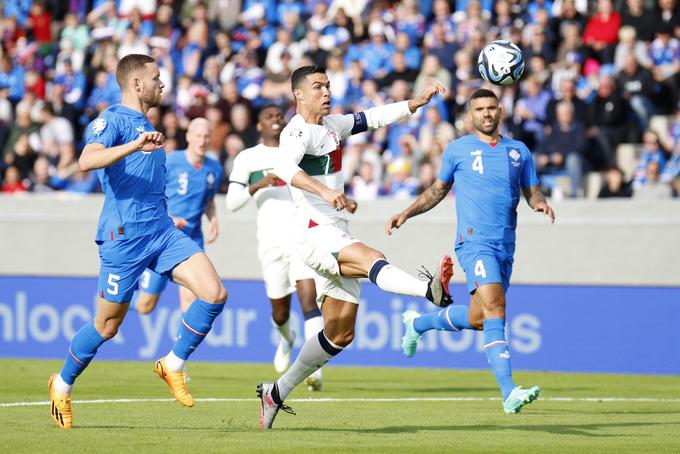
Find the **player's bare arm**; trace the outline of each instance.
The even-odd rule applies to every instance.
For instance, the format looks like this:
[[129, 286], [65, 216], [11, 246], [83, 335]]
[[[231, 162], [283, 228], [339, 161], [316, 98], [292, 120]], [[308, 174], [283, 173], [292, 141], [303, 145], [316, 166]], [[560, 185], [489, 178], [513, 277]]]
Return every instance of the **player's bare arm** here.
[[339, 212], [350, 204], [349, 200], [342, 191], [336, 191], [326, 186], [316, 179], [307, 174], [304, 170], [300, 170], [294, 174], [294, 175], [290, 182], [291, 185], [295, 187], [315, 194], [322, 198]]
[[205, 209], [205, 213], [208, 218], [209, 222], [208, 227], [208, 236], [205, 243], [209, 244], [213, 243], [217, 238], [219, 234], [219, 229], [215, 203], [214, 198], [207, 204]]
[[249, 186], [248, 187], [248, 191], [251, 196], [255, 194], [259, 190], [270, 186], [274, 186], [278, 184], [280, 180], [274, 173], [268, 173], [266, 176], [257, 182]]
[[444, 199], [444, 198], [451, 188], [452, 184], [436, 180], [434, 184], [420, 195], [412, 204], [399, 214], [392, 216], [388, 222], [385, 230], [388, 235], [391, 235], [393, 229], [398, 229], [410, 218], [426, 212], [431, 209]]
[[136, 140], [130, 142], [122, 145], [106, 148], [101, 144], [95, 143], [91, 143], [85, 146], [79, 159], [79, 163], [81, 170], [86, 171], [104, 168], [112, 165], [129, 155], [137, 151], [151, 152], [163, 146], [164, 140], [164, 136], [161, 132], [142, 132]]
[[555, 214], [553, 210], [549, 205], [546, 200], [544, 195], [540, 189], [536, 186], [531, 186], [533, 187], [523, 189], [523, 193], [528, 204], [534, 212], [539, 212], [543, 213], [549, 217], [553, 225], [555, 221]]
[[423, 106], [429, 103], [432, 98], [435, 94], [445, 94], [447, 91], [443, 85], [439, 83], [435, 83], [424, 88], [419, 97], [408, 101], [408, 106], [411, 113], [415, 113], [418, 108]]

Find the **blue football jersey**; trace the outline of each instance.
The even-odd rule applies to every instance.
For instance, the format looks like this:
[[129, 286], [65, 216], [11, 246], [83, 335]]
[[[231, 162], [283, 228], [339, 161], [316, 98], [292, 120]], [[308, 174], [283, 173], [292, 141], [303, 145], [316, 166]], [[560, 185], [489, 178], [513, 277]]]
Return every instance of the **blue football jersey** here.
[[166, 194], [168, 201], [168, 210], [170, 215], [187, 219], [188, 225], [182, 230], [192, 238], [201, 238], [201, 218], [207, 205], [213, 198], [219, 188], [223, 173], [223, 169], [217, 160], [207, 156], [202, 166], [194, 166], [188, 162], [185, 150], [178, 150], [167, 156]]
[[[96, 171], [105, 195], [105, 200], [100, 216], [96, 238], [96, 241], [130, 239], [155, 233], [168, 227], [172, 222], [167, 213], [167, 207], [165, 199], [165, 154], [163, 148], [150, 152], [136, 151], [112, 165]], [[108, 148], [125, 144], [135, 140], [141, 132], [156, 131], [143, 114], [122, 105], [115, 105], [110, 107], [88, 125], [85, 135], [85, 144], [98, 143]]]
[[456, 206], [458, 224], [457, 233], [457, 242], [473, 241], [486, 242], [514, 242], [517, 217], [516, 209], [523, 189], [537, 185], [539, 181], [537, 177], [531, 154], [522, 142], [503, 137], [495, 146], [482, 142], [474, 135], [467, 135], [449, 143], [442, 157], [442, 164], [438, 179], [443, 182], [455, 184]]

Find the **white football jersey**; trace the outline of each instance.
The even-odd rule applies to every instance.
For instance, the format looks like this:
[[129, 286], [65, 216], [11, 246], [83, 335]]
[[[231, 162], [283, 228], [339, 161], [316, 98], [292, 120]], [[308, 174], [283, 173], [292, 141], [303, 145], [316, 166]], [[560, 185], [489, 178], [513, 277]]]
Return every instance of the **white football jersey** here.
[[[350, 136], [355, 123], [354, 116], [350, 114], [344, 115], [328, 115], [324, 117], [321, 125], [306, 123], [301, 115], [296, 114], [282, 131], [280, 138], [280, 148], [282, 152], [308, 174], [333, 190], [344, 191], [344, 182], [341, 170], [342, 162], [342, 146], [341, 141]], [[346, 210], [337, 211], [320, 197], [310, 192], [290, 186], [290, 190], [300, 223], [312, 221], [318, 224], [329, 224], [334, 223], [339, 219], [346, 220], [350, 217]]]
[[[287, 237], [294, 212], [294, 208], [289, 189], [284, 181], [280, 179], [280, 185], [262, 188], [253, 195], [258, 208], [257, 225], [257, 238], [261, 245], [280, 244], [282, 239]], [[275, 147], [268, 147], [261, 144], [242, 151], [235, 157], [229, 181], [239, 183], [246, 187], [255, 183], [264, 178], [271, 171], [280, 149]]]

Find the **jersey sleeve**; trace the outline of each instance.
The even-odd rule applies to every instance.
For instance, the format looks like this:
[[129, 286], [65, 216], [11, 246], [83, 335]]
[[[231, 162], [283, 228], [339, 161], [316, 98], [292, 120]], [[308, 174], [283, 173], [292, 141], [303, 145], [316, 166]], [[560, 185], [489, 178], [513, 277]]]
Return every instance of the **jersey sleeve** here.
[[522, 168], [521, 179], [520, 183], [522, 188], [529, 188], [533, 186], [537, 186], [539, 182], [535, 168], [533, 158], [530, 151], [526, 147], [522, 147], [523, 160], [524, 160]]
[[286, 127], [282, 133], [280, 139], [279, 152], [277, 158], [274, 163], [273, 171], [278, 177], [289, 184], [294, 175], [301, 170], [299, 164], [304, 156], [307, 148], [307, 143], [310, 139], [310, 134], [308, 130], [292, 125], [290, 128]]
[[102, 144], [106, 149], [116, 145], [119, 145], [118, 141], [119, 135], [115, 122], [103, 115], [98, 117], [87, 126], [85, 134], [85, 143], [88, 144], [95, 143]]
[[230, 175], [229, 176], [229, 183], [237, 183], [244, 186], [248, 185], [250, 175], [250, 171], [247, 165], [246, 159], [246, 154], [243, 154], [248, 150], [244, 150], [235, 157]]
[[447, 183], [454, 184], [454, 176], [457, 165], [457, 160], [454, 151], [453, 144], [449, 144], [446, 148], [442, 156], [441, 163], [441, 167], [438, 176], [438, 180]]
[[351, 135], [366, 131], [367, 130], [365, 116], [363, 112], [358, 113], [342, 115], [332, 115], [330, 119], [333, 121], [334, 127], [338, 133], [340, 140], [344, 140]]

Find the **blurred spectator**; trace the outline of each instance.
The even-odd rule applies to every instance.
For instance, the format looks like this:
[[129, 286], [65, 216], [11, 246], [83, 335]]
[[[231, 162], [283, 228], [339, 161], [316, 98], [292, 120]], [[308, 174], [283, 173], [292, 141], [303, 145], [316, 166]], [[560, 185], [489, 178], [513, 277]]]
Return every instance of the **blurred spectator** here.
[[458, 47], [453, 39], [447, 40], [443, 25], [439, 23], [434, 23], [429, 34], [425, 37], [426, 54], [433, 55], [441, 62], [442, 66], [451, 72], [455, 70], [454, 60], [453, 56], [457, 53]]
[[623, 26], [619, 31], [619, 42], [616, 47], [614, 63], [618, 71], [622, 70], [624, 66], [624, 61], [626, 56], [631, 55], [635, 57], [637, 61], [637, 63], [643, 66], [649, 66], [649, 58], [647, 48], [647, 44], [636, 39], [636, 34], [635, 29], [629, 26]]
[[64, 70], [63, 74], [57, 75], [54, 80], [57, 84], [64, 86], [64, 101], [73, 106], [76, 110], [80, 110], [84, 108], [85, 102], [86, 81], [84, 75], [80, 72], [75, 72], [70, 59], [66, 59], [64, 62]]
[[517, 133], [530, 149], [535, 148], [541, 141], [544, 135], [544, 128], [546, 117], [547, 107], [551, 97], [548, 91], [543, 89], [539, 81], [533, 77], [529, 77], [523, 83], [523, 88], [524, 94], [520, 96], [515, 107], [513, 120], [515, 124]]
[[623, 67], [618, 77], [618, 84], [621, 88], [621, 92], [623, 96], [628, 102], [636, 117], [638, 126], [643, 131], [647, 129], [651, 116], [655, 113], [652, 98], [654, 96], [655, 88], [654, 80], [650, 71], [639, 65], [637, 60], [634, 54], [630, 53], [625, 56], [623, 60]]
[[[30, 141], [33, 134], [38, 135], [39, 125], [33, 121], [30, 116], [30, 111], [26, 108], [19, 108], [16, 113], [16, 120], [10, 129], [9, 136], [4, 148], [3, 153], [4, 157], [13, 152], [15, 143], [21, 136], [25, 136]], [[39, 144], [39, 137], [38, 139], [37, 138]]]
[[176, 144], [179, 149], [185, 149], [187, 144], [186, 141], [186, 129], [181, 126], [177, 114], [173, 111], [169, 109], [162, 117], [161, 124], [158, 130], [163, 133], [166, 139], [172, 139], [176, 141]]
[[398, 199], [410, 198], [418, 193], [419, 185], [418, 179], [411, 176], [412, 168], [411, 162], [406, 157], [399, 157], [387, 165], [388, 183], [384, 193]]
[[40, 129], [40, 136], [42, 147], [41, 151], [49, 157], [57, 157], [59, 150], [62, 146], [73, 146], [74, 142], [74, 132], [71, 123], [63, 117], [56, 116], [53, 109], [50, 104], [45, 104], [42, 110], [42, 125]]
[[660, 97], [660, 100], [665, 100], [664, 108], [668, 110], [679, 102], [680, 70], [680, 41], [672, 36], [673, 29], [670, 24], [665, 23], [658, 26], [655, 39], [650, 46], [649, 51], [652, 66], [651, 70], [655, 80], [661, 84], [665, 92], [665, 96]]
[[522, 24], [521, 19], [514, 19], [511, 8], [511, 4], [509, 0], [502, 0], [494, 2], [494, 10], [495, 14], [493, 18], [493, 24], [492, 32], [501, 39], [510, 40], [510, 33], [511, 29], [516, 22], [520, 27]]
[[586, 125], [587, 110], [588, 108], [585, 102], [576, 96], [576, 82], [572, 79], [563, 79], [560, 88], [558, 98], [554, 98], [550, 100], [546, 108], [546, 124], [550, 126], [554, 124], [557, 120], [556, 111], [557, 104], [561, 102], [567, 102], [571, 104], [573, 108], [575, 121], [582, 125]]
[[455, 138], [455, 129], [450, 123], [443, 121], [439, 109], [435, 106], [429, 106], [426, 111], [426, 118], [424, 124], [420, 127], [418, 135], [419, 139], [419, 147], [425, 154], [429, 153], [435, 141], [445, 146]]
[[654, 14], [646, 8], [643, 0], [626, 0], [621, 17], [621, 22], [622, 26], [631, 26], [636, 32], [638, 39], [648, 42], [654, 38], [654, 30], [655, 26], [654, 21]]
[[634, 189], [637, 189], [647, 183], [648, 164], [654, 162], [658, 164], [659, 170], [661, 173], [663, 171], [666, 164], [666, 152], [663, 148], [659, 140], [657, 133], [652, 130], [647, 130], [643, 135], [643, 147], [634, 177], [633, 184]]
[[[427, 55], [423, 61], [422, 68], [415, 81], [413, 88], [413, 93], [420, 93], [427, 85], [438, 82], [446, 87], [450, 87], [452, 82], [452, 77], [450, 72], [441, 66], [438, 59], [432, 55]], [[441, 98], [433, 98], [433, 101], [441, 100]]]
[[379, 196], [381, 186], [379, 181], [375, 179], [375, 174], [372, 163], [367, 161], [364, 161], [360, 163], [358, 174], [352, 179], [351, 188], [351, 193], [353, 198], [358, 201], [373, 200]]
[[23, 192], [28, 191], [22, 180], [21, 174], [18, 168], [14, 165], [10, 165], [5, 169], [4, 174], [2, 187], [0, 192], [7, 193], [12, 193]]
[[575, 197], [582, 192], [582, 187], [584, 167], [584, 154], [586, 150], [586, 136], [584, 126], [575, 120], [575, 114], [573, 105], [565, 100], [556, 105], [556, 123], [552, 126], [551, 131], [545, 138], [536, 157], [536, 169], [539, 174], [553, 174], [560, 173], [565, 170], [571, 181], [570, 197]]
[[35, 1], [32, 6], [31, 11], [28, 16], [28, 20], [26, 24], [27, 29], [31, 30], [33, 37], [38, 44], [46, 46], [48, 50], [53, 42], [51, 25], [52, 19], [51, 15], [46, 11], [42, 3], [38, 1]]
[[283, 28], [279, 28], [276, 34], [277, 40], [269, 48], [267, 55], [265, 64], [268, 71], [272, 73], [280, 73], [284, 70], [282, 58], [283, 53], [287, 53], [290, 58], [287, 62], [288, 69], [292, 70], [296, 68], [300, 59], [304, 53], [304, 49], [301, 43], [293, 42], [291, 32]]
[[551, 28], [555, 36], [564, 36], [564, 27], [567, 25], [575, 25], [581, 34], [585, 28], [588, 19], [577, 8], [576, 2], [573, 0], [564, 0], [560, 2], [556, 1], [554, 5], [561, 3], [559, 9], [559, 13], [554, 16], [551, 20]]
[[609, 63], [613, 62], [614, 54], [614, 47], [618, 38], [618, 33], [621, 23], [621, 16], [615, 11], [611, 0], [597, 0], [597, 12], [587, 22], [583, 35], [583, 41], [589, 51], [589, 57], [597, 60], [603, 63]]
[[348, 89], [349, 77], [348, 73], [344, 67], [341, 55], [337, 52], [331, 52], [327, 59], [327, 71], [326, 71], [331, 87], [331, 99], [333, 104], [347, 105], [345, 97]]
[[409, 68], [406, 65], [406, 60], [404, 54], [400, 52], [395, 52], [392, 57], [392, 70], [384, 77], [378, 80], [378, 84], [381, 89], [383, 89], [392, 85], [395, 80], [403, 80], [411, 84], [414, 83], [419, 74], [418, 70]]
[[641, 200], [661, 200], [670, 199], [672, 196], [672, 187], [667, 183], [660, 181], [660, 166], [658, 162], [650, 161], [646, 167], [646, 174], [645, 183], [634, 189], [633, 198]]
[[657, 31], [661, 28], [670, 27], [671, 29], [680, 25], [680, 10], [678, 6], [677, 0], [657, 0], [658, 7], [656, 13], [654, 23]]
[[29, 191], [37, 193], [53, 192], [54, 190], [51, 183], [50, 170], [50, 162], [46, 157], [41, 156], [36, 159], [33, 166], [33, 170], [30, 176], [30, 184]]
[[238, 15], [241, 10], [241, 0], [217, 0], [208, 2], [208, 17], [211, 22], [216, 22], [221, 30], [231, 30], [238, 23], [237, 19]]
[[490, 26], [488, 19], [483, 16], [481, 3], [477, 0], [469, 0], [467, 3], [465, 14], [463, 19], [457, 24], [456, 37], [458, 43], [463, 46], [467, 44], [474, 32], [478, 32], [483, 35], [489, 30]]
[[620, 168], [613, 166], [608, 169], [605, 176], [605, 183], [600, 190], [597, 198], [630, 198], [633, 193], [631, 184], [625, 181], [623, 172]]
[[433, 185], [436, 179], [436, 171], [434, 167], [430, 162], [427, 161], [422, 163], [419, 169], [418, 174], [418, 186], [417, 193], [418, 195], [422, 193]]
[[599, 86], [595, 99], [589, 104], [587, 119], [589, 127], [587, 135], [591, 140], [594, 153], [590, 155], [590, 163], [594, 169], [598, 169], [612, 165], [615, 161], [617, 146], [624, 141], [629, 134], [628, 121], [629, 108], [624, 98], [617, 92], [615, 80], [610, 76], [601, 76], [599, 80]]
[[241, 104], [236, 104], [231, 110], [230, 123], [232, 127], [232, 132], [240, 137], [243, 142], [245, 148], [249, 148], [255, 146], [259, 140], [259, 135], [251, 120], [250, 112], [246, 106]]
[[[325, 66], [328, 56], [328, 52], [320, 46], [320, 33], [314, 30], [307, 31], [306, 38], [302, 44], [304, 49], [304, 53], [313, 61], [315, 65], [321, 66]], [[292, 67], [288, 66], [292, 71], [295, 66], [293, 63]]]

